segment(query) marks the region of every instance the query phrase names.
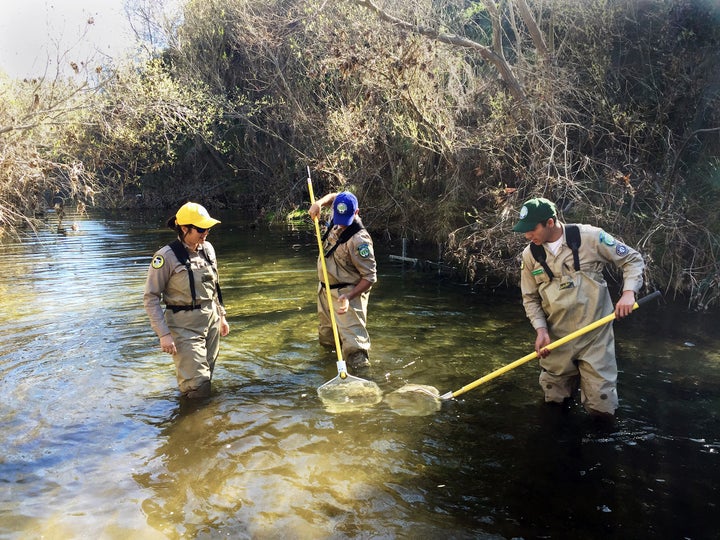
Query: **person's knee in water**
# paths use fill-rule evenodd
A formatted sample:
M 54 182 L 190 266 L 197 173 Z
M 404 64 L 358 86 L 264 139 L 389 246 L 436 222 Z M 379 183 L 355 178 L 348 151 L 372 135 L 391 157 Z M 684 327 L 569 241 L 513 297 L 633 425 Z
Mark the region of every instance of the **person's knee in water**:
M 197 388 L 187 392 L 184 396 L 190 399 L 197 399 L 206 398 L 211 395 L 211 383 L 209 380 L 201 383 Z

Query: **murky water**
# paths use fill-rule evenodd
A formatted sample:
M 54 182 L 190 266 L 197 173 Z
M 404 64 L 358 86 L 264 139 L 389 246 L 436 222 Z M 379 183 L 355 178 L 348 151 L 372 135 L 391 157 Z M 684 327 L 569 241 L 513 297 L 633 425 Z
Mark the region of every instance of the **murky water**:
M 79 219 L 80 231 L 65 236 L 43 231 L 19 245 L 5 245 L 0 320 L 0 538 L 439 538 L 716 538 L 720 477 L 720 339 L 714 317 L 691 315 L 662 306 L 648 308 L 617 324 L 621 408 L 614 426 L 597 426 L 576 406 L 566 409 L 543 405 L 533 362 L 465 394 L 425 416 L 401 415 L 389 401 L 351 413 L 329 413 L 318 398 L 316 388 L 337 375 L 334 353 L 317 346 L 315 307 L 315 242 L 312 229 L 253 229 L 225 220 L 210 236 L 218 251 L 231 332 L 223 342 L 211 400 L 195 406 L 179 403 L 171 359 L 160 351 L 142 308 L 142 289 L 150 254 L 172 237 L 161 225 L 165 216 Z M 392 263 L 387 257 L 395 248 L 378 246 L 380 281 L 371 295 L 372 378 L 386 395 L 406 384 L 432 385 L 442 393 L 456 389 L 530 352 L 534 336 L 517 299 L 486 297 Z

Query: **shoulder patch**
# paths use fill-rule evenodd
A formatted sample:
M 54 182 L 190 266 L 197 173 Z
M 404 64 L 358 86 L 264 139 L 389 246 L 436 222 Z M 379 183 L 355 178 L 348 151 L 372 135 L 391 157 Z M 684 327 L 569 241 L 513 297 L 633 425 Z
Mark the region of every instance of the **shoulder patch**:
M 370 256 L 371 252 L 370 248 L 368 243 L 363 243 L 359 245 L 358 244 L 357 250 L 359 255 L 363 258 L 367 258 Z
M 603 231 L 603 232 L 600 233 L 599 239 L 600 243 L 604 243 L 608 246 L 613 246 L 616 242 L 613 236 Z
M 163 256 L 159 255 L 156 255 L 152 260 L 151 264 L 152 268 L 157 269 L 161 269 L 164 264 L 165 260 Z
M 618 244 L 616 248 L 616 254 L 619 256 L 625 256 L 628 252 L 628 248 L 623 244 Z

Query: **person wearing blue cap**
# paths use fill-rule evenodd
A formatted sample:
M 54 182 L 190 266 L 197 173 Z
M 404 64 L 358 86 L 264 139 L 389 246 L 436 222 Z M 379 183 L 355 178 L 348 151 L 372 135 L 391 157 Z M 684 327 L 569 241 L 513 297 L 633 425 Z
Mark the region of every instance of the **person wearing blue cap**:
M 332 219 L 323 238 L 324 255 L 333 300 L 336 304 L 336 319 L 343 356 L 351 370 L 369 366 L 370 338 L 367 329 L 367 310 L 371 286 L 377 282 L 377 272 L 372 239 L 360 220 L 357 198 L 349 191 L 338 193 L 329 193 L 315 202 L 308 211 L 312 219 L 318 218 L 323 207 L 332 205 Z M 335 345 L 320 258 L 318 258 L 318 268 L 319 284 L 318 293 L 319 339 L 322 345 L 328 347 Z
M 530 243 L 522 252 L 520 285 L 525 312 L 536 331 L 535 349 L 540 357 L 541 374 L 539 380 L 547 402 L 562 403 L 571 398 L 579 387 L 581 403 L 590 414 L 597 417 L 613 417 L 618 404 L 617 388 L 617 367 L 612 324 L 608 324 L 551 351 L 544 348 L 550 343 L 613 312 L 619 318 L 630 315 L 643 282 L 644 261 L 639 253 L 598 227 L 583 224 L 567 225 L 559 221 L 555 204 L 546 198 L 533 198 L 524 203 L 513 231 L 522 233 Z M 614 306 L 603 273 L 604 268 L 610 264 L 619 269 L 623 276 L 623 289 L 618 301 Z

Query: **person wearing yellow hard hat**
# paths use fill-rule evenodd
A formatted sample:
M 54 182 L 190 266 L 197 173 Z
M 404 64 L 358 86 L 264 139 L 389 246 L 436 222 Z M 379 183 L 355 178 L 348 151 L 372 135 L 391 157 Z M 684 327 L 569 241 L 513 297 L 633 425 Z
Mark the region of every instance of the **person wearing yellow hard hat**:
M 226 336 L 229 332 L 225 308 L 222 301 L 215 250 L 207 238 L 210 229 L 221 221 L 211 217 L 205 208 L 198 203 L 187 202 L 168 221 L 167 225 L 177 233 L 177 239 L 157 251 L 152 258 L 146 280 L 144 296 L 144 305 L 153 329 L 159 337 L 162 351 L 172 355 L 175 364 L 179 391 L 188 398 L 201 398 L 210 396 L 212 375 L 219 352 L 220 337 Z

